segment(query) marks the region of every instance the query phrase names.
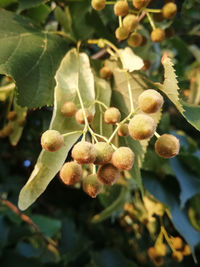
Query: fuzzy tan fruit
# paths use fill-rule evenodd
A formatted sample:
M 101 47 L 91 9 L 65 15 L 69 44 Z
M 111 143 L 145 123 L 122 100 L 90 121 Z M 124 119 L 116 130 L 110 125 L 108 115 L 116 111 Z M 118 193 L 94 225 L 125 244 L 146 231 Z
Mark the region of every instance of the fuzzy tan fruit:
M 132 168 L 134 161 L 135 156 L 133 152 L 130 148 L 126 147 L 120 147 L 113 153 L 112 158 L 112 164 L 117 168 L 123 170 L 130 170 Z
M 128 15 L 124 17 L 123 22 L 123 26 L 129 33 L 135 30 L 138 25 L 139 21 L 138 23 L 138 17 L 132 14 L 128 14 Z
M 171 2 L 170 2 L 166 4 L 165 4 L 162 9 L 162 13 L 163 17 L 167 19 L 171 19 L 174 18 L 177 12 L 177 7 L 175 3 Z
M 150 1 L 148 0 L 133 0 L 132 3 L 135 8 L 139 9 L 144 7 L 147 6 Z
M 92 7 L 96 10 L 98 11 L 104 9 L 106 5 L 106 0 L 92 0 L 91 3 Z
M 0 130 L 0 138 L 4 138 L 9 136 L 13 133 L 14 129 L 12 125 L 10 124 L 8 124 L 4 126 L 2 130 Z
M 144 140 L 150 138 L 154 135 L 156 128 L 156 124 L 154 120 L 150 116 L 143 114 L 139 114 L 137 115 L 136 115 L 130 120 L 129 125 L 129 133 L 132 138 L 136 140 Z
M 111 69 L 105 66 L 101 68 L 100 71 L 100 77 L 105 79 L 109 79 L 113 76 L 111 75 L 113 74 Z
M 101 183 L 102 182 L 104 184 L 109 185 L 113 185 L 118 179 L 120 175 L 120 173 L 118 169 L 116 167 L 109 163 L 110 164 L 103 165 L 100 167 L 99 168 L 97 173 L 97 177 Z
M 96 150 L 93 144 L 90 143 L 85 141 L 80 141 L 82 142 L 79 142 L 73 147 L 72 152 L 72 158 L 77 161 L 77 162 L 81 164 L 92 163 L 95 161 L 96 157 Z
M 125 137 L 129 135 L 128 124 L 123 124 L 119 127 L 118 131 L 118 135 L 122 137 Z
M 142 70 L 147 71 L 145 70 L 149 70 L 151 67 L 151 61 L 147 60 L 143 60 L 144 64 L 144 67 L 143 65 Z
M 62 147 L 64 143 L 64 139 L 63 137 L 58 131 L 54 130 L 48 130 L 42 134 L 41 141 L 42 148 L 50 152 L 54 152 L 58 150 Z
M 129 34 L 129 33 L 126 28 L 122 26 L 123 27 L 118 27 L 115 32 L 115 37 L 119 40 L 121 41 L 122 40 L 128 39 L 127 38 Z
M 85 124 L 84 114 L 82 109 L 80 109 L 76 112 L 75 117 L 76 121 L 81 124 Z M 89 124 L 92 123 L 93 119 L 94 118 L 92 113 L 87 109 L 85 109 L 85 113 Z
M 165 32 L 161 29 L 159 28 L 157 28 L 152 31 L 150 37 L 151 35 L 151 40 L 154 42 L 162 42 L 164 40 L 165 36 Z
M 111 107 L 107 109 L 104 114 L 104 119 L 105 123 L 110 124 L 114 124 L 120 122 L 121 116 L 121 115 L 120 111 L 116 108 L 115 107 Z
M 134 47 L 140 46 L 143 40 L 143 38 L 141 34 L 137 33 L 132 33 L 128 39 L 127 41 L 129 46 Z
M 15 111 L 10 111 L 7 115 L 7 120 L 13 121 L 17 119 L 17 112 Z
M 182 252 L 184 256 L 188 256 L 191 255 L 191 250 L 189 245 L 187 243 L 184 247 L 183 252 Z
M 63 165 L 60 171 L 60 177 L 63 183 L 67 185 L 72 185 L 76 183 L 81 179 L 82 175 L 82 169 L 81 165 L 74 161 L 70 162 L 68 162 Z
M 180 237 L 176 236 L 178 237 L 174 237 L 171 239 L 173 247 L 177 250 L 182 250 L 183 248 L 183 244 L 184 246 L 183 241 Z
M 127 1 L 119 0 L 121 1 L 117 1 L 114 6 L 114 12 L 116 16 L 126 16 L 128 14 L 129 8 Z
M 113 150 L 112 146 L 105 142 L 99 142 L 94 145 L 94 146 L 96 150 L 96 159 L 94 163 L 94 164 L 99 165 L 103 165 L 109 163 L 111 161 L 114 150 Z
M 179 153 L 180 145 L 179 140 L 174 136 L 170 134 L 162 134 L 157 140 L 155 144 L 155 150 L 157 154 L 161 157 L 166 158 L 170 158 L 174 157 Z
M 179 251 L 175 251 L 172 253 L 172 257 L 175 261 L 180 262 L 183 260 L 183 254 Z
M 139 107 L 143 112 L 148 113 L 155 113 L 159 111 L 162 106 L 164 101 L 162 95 L 155 90 L 151 89 L 147 89 L 149 90 L 145 90 L 142 94 L 141 93 L 138 99 L 138 103 Z
M 65 102 L 61 108 L 61 113 L 66 117 L 73 117 L 75 115 L 76 111 L 77 111 L 76 106 L 73 102 L 69 101 L 70 102 Z
M 84 192 L 85 192 L 90 196 L 93 198 L 97 198 L 96 197 L 103 189 L 103 184 L 97 179 L 97 175 L 96 174 L 92 174 L 88 176 L 83 179 L 83 188 Z

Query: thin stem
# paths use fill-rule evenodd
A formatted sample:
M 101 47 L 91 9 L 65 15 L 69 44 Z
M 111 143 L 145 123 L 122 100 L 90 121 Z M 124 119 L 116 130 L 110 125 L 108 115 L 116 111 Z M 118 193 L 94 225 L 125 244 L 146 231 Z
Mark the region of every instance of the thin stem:
M 150 14 L 148 13 L 150 12 L 146 12 L 146 14 L 148 18 L 150 24 L 153 30 L 157 29 L 156 28 L 156 27 L 152 18 Z
M 46 33 L 50 34 L 48 33 L 52 34 L 56 34 L 64 37 L 69 39 L 70 40 L 74 43 L 75 43 L 76 45 L 77 41 L 67 33 L 60 31 L 49 31 Z
M 64 137 L 66 137 L 74 134 L 83 133 L 83 131 L 72 131 L 74 132 L 71 132 L 67 133 L 61 135 Z
M 162 9 L 152 9 L 146 8 L 142 11 L 154 13 L 161 13 L 162 11 Z
M 128 74 L 126 71 L 125 74 L 127 81 L 128 90 L 130 101 L 131 113 L 135 112 L 134 111 L 133 98 L 132 91 L 129 79 Z
M 114 1 L 106 1 L 106 5 L 113 5 L 117 2 Z
M 98 100 L 95 100 L 95 103 L 102 105 L 105 109 L 108 109 L 108 106 L 104 103 Z
M 173 246 L 172 242 L 168 235 L 168 234 L 165 229 L 164 226 L 161 226 L 161 231 L 163 234 L 168 244 L 173 252 L 175 252 L 176 251 Z
M 157 140 L 160 136 L 156 131 L 154 134 L 156 136 Z
M 122 20 L 122 16 L 119 16 L 119 27 L 122 27 L 123 25 Z
M 96 167 L 94 163 L 92 169 L 92 174 L 96 174 Z

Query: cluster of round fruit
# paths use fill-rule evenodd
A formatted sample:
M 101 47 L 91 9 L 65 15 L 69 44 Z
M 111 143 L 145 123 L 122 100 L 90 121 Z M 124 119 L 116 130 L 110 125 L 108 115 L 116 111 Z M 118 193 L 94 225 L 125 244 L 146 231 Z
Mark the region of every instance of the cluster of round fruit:
M 146 44 L 147 38 L 136 32 L 139 24 L 139 16 L 142 10 L 147 13 L 153 10 L 145 10 L 145 9 L 151 1 L 149 0 L 133 0 L 132 2 L 133 8 L 130 8 L 127 0 L 118 0 L 114 5 L 114 11 L 115 15 L 120 17 L 124 17 L 119 26 L 116 30 L 115 33 L 116 38 L 121 41 L 127 39 L 128 44 L 133 47 L 142 46 Z M 165 3 L 161 10 L 159 10 L 159 13 L 154 13 L 153 18 L 149 17 L 151 25 L 154 17 L 155 21 L 160 22 L 165 19 L 170 19 L 174 18 L 177 12 L 177 7 L 173 0 L 170 0 Z M 173 35 L 173 31 L 171 27 L 164 30 L 160 28 L 156 28 L 153 23 L 153 29 L 150 36 L 153 42 L 162 42 L 165 37 L 170 37 Z M 102 10 L 106 5 L 106 0 L 92 0 L 91 5 L 96 10 Z M 137 13 L 135 15 L 131 13 Z M 148 17 L 150 16 L 148 13 Z
M 174 237 L 170 238 L 170 246 L 172 249 L 172 258 L 178 262 L 180 262 L 182 261 L 184 256 L 187 256 L 191 254 L 191 252 L 190 248 L 188 244 L 184 244 L 183 240 L 180 237 L 176 236 L 178 237 Z M 159 244 L 154 246 L 155 247 L 150 247 L 147 252 L 149 257 L 154 263 L 156 266 L 160 266 L 163 265 L 164 261 L 163 257 L 166 255 L 167 251 L 167 246 L 163 243 Z
M 4 138 L 7 137 L 13 133 L 14 129 L 11 123 L 12 122 L 17 120 L 17 112 L 13 110 L 14 111 L 9 111 L 6 117 L 6 118 L 8 122 L 0 131 L 0 138 Z M 25 119 L 20 119 L 17 121 L 19 126 L 23 126 L 25 121 Z
M 82 169 L 81 164 L 93 164 L 99 166 L 98 169 L 97 174 L 92 174 L 83 179 L 83 188 L 90 196 L 95 197 L 103 189 L 103 184 L 112 185 L 116 182 L 120 175 L 120 170 L 129 170 L 132 168 L 134 161 L 134 153 L 129 147 L 119 147 L 114 150 L 110 140 L 108 138 L 107 142 L 97 142 L 93 144 L 89 142 L 83 141 L 78 142 L 72 149 L 72 157 L 74 161 L 65 163 L 60 172 L 60 176 L 63 182 L 67 185 L 71 185 L 79 181 L 82 176 Z M 157 112 L 163 106 L 163 98 L 160 93 L 152 89 L 148 89 L 141 94 L 138 99 L 138 103 L 140 110 L 144 113 L 133 115 L 128 124 L 126 123 L 126 119 L 121 122 L 121 112 L 115 107 L 111 107 L 107 108 L 104 114 L 104 119 L 105 123 L 114 125 L 117 124 L 117 132 L 119 136 L 126 136 L 130 135 L 134 140 L 143 140 L 151 138 L 155 134 L 156 124 L 152 117 L 148 114 Z M 158 155 L 165 158 L 170 158 L 176 156 L 179 151 L 179 142 L 177 138 L 169 134 L 164 134 L 158 138 L 155 144 L 155 149 Z M 57 130 L 49 130 L 44 132 L 41 138 L 41 144 L 44 149 L 51 152 L 56 151 L 61 148 L 64 143 L 64 137 Z M 61 109 L 61 112 L 64 116 L 71 117 L 75 115 L 76 121 L 84 125 L 86 115 L 89 124 L 91 123 L 93 118 L 92 114 L 87 110 L 77 110 L 75 104 L 71 102 L 65 102 Z

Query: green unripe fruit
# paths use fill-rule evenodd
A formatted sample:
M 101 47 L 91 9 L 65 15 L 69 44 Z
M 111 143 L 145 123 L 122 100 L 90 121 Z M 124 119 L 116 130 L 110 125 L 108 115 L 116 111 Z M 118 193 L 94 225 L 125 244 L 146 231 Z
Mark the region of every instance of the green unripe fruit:
M 127 38 L 129 34 L 129 32 L 123 27 L 118 27 L 115 32 L 115 35 L 118 40 L 123 40 L 127 39 Z
M 105 142 L 99 142 L 94 145 L 94 146 L 96 150 L 96 161 L 95 159 L 94 164 L 99 165 L 103 165 L 109 163 L 111 161 L 112 155 L 114 151 L 112 147 L 112 146 Z
M 156 124 L 154 120 L 150 116 L 143 114 L 139 114 L 137 115 L 136 115 L 130 120 L 129 125 L 129 133 L 132 138 L 136 140 L 144 140 L 152 137 L 153 136 L 156 129 Z
M 128 124 L 123 124 L 119 127 L 118 131 L 118 135 L 122 137 L 125 137 L 129 135 Z
M 180 145 L 179 140 L 174 136 L 170 134 L 162 134 L 157 140 L 155 144 L 155 150 L 157 154 L 161 157 L 166 158 L 170 158 L 174 157 L 179 153 Z
M 42 148 L 50 152 L 54 152 L 58 150 L 62 147 L 64 143 L 64 139 L 63 137 L 58 131 L 54 130 L 48 130 L 42 134 L 41 141 Z
M 4 138 L 9 136 L 13 133 L 14 129 L 12 125 L 11 124 L 7 124 L 7 126 L 6 124 L 0 132 L 0 138 Z
M 10 111 L 7 115 L 7 120 L 13 121 L 16 120 L 17 116 L 17 115 L 16 111 Z
M 152 89 L 147 89 L 149 90 L 145 90 L 142 94 L 141 93 L 138 99 L 139 108 L 144 112 L 147 113 L 155 113 L 159 111 L 159 110 L 162 106 L 164 101 L 162 95 L 156 91 Z
M 92 174 L 88 176 L 83 179 L 83 188 L 84 192 L 85 192 L 90 196 L 93 198 L 97 198 L 96 197 L 100 192 L 101 194 L 101 192 L 103 188 L 103 184 L 97 179 L 97 175 L 96 174 Z
M 113 73 L 112 72 L 110 68 L 109 70 L 109 68 L 105 66 L 101 68 L 100 71 L 100 77 L 106 79 L 110 79 L 111 78 Z
M 154 42 L 162 42 L 164 40 L 165 36 L 165 32 L 161 29 L 159 28 L 157 28 L 152 31 L 150 37 L 151 35 L 151 40 Z
M 116 108 L 115 107 L 111 107 L 107 109 L 104 114 L 104 119 L 105 123 L 110 124 L 114 124 L 120 122 L 121 116 L 121 115 L 120 111 Z
M 129 8 L 128 3 L 125 1 L 120 1 L 122 0 L 118 1 L 117 1 L 114 6 L 114 12 L 116 16 L 126 16 L 128 14 Z
M 143 38 L 141 34 L 137 33 L 132 33 L 128 39 L 127 43 L 128 41 L 128 43 L 131 47 L 135 47 L 140 46 L 143 40 Z
M 175 3 L 171 2 L 170 2 L 166 4 L 165 4 L 162 9 L 162 13 L 163 17 L 167 19 L 171 19 L 176 15 L 177 11 L 177 7 Z
M 168 38 L 172 38 L 170 37 L 174 36 L 175 32 L 173 27 L 168 27 L 170 28 L 166 28 L 165 31 L 165 37 Z
M 120 173 L 118 169 L 116 167 L 109 163 L 110 164 L 103 165 L 100 167 L 99 168 L 97 173 L 97 177 L 101 183 L 102 182 L 104 184 L 109 185 L 113 185 L 118 179 L 120 175 Z
M 72 152 L 72 158 L 78 162 L 78 163 L 82 164 L 93 163 L 95 161 L 96 157 L 96 150 L 93 144 L 90 143 L 85 141 L 80 141 L 82 142 L 79 142 L 73 147 Z
M 68 185 L 72 185 L 76 183 L 81 179 L 82 175 L 82 167 L 77 162 L 73 161 L 72 162 L 68 162 L 63 165 L 60 171 L 60 177 L 64 184 Z
M 100 10 L 104 9 L 106 5 L 106 0 L 92 0 L 91 3 L 91 4 L 94 9 L 99 11 Z
M 65 102 L 61 108 L 61 113 L 66 117 L 73 117 L 75 114 L 77 110 L 75 104 L 72 102 Z
M 85 124 L 84 114 L 82 109 L 80 109 L 76 112 L 75 117 L 76 121 L 81 124 Z M 93 114 L 89 111 L 86 109 L 85 108 L 85 113 L 89 124 L 92 123 L 93 119 Z
M 172 253 L 172 257 L 175 261 L 180 262 L 183 260 L 183 254 L 179 251 L 175 251 Z
M 117 168 L 123 170 L 130 170 L 132 167 L 134 162 L 134 158 L 135 156 L 133 152 L 130 148 L 126 147 L 120 147 L 113 153 L 112 158 L 112 164 Z
M 148 0 L 133 0 L 132 3 L 135 8 L 139 9 L 144 7 L 147 6 L 150 1 Z
M 138 17 L 132 14 L 128 14 L 128 15 L 124 17 L 123 22 L 123 26 L 129 33 L 136 29 L 136 28 L 138 25 Z
M 148 60 L 143 60 L 144 64 L 144 67 L 143 65 L 142 70 L 146 71 L 147 70 L 151 68 L 151 62 Z

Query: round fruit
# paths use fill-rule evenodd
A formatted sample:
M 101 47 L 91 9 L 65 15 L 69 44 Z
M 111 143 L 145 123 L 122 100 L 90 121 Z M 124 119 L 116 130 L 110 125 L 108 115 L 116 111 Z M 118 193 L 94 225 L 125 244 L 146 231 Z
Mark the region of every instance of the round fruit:
M 135 8 L 139 9 L 144 7 L 148 5 L 149 1 L 150 0 L 133 0 L 132 3 Z
M 154 42 L 161 42 L 163 41 L 165 37 L 165 33 L 162 29 L 158 28 L 154 29 L 151 33 L 151 40 Z
M 118 169 L 116 167 L 109 163 L 110 164 L 103 165 L 100 167 L 99 168 L 97 173 L 97 177 L 103 184 L 112 185 L 117 181 L 120 175 L 120 173 Z
M 144 112 L 147 113 L 156 113 L 162 106 L 164 101 L 162 95 L 156 91 L 152 89 L 147 89 L 149 90 L 145 90 L 142 94 L 141 93 L 138 99 L 139 108 Z
M 114 6 L 114 12 L 116 16 L 124 16 L 128 14 L 129 8 L 127 1 L 125 1 L 119 0 L 121 1 L 117 1 Z
M 180 145 L 179 141 L 175 136 L 168 134 L 162 134 L 157 140 L 155 144 L 155 150 L 157 154 L 161 157 L 166 158 L 170 158 L 174 157 L 179 153 Z
M 177 7 L 175 3 L 171 2 L 170 2 L 166 4 L 165 4 L 162 9 L 162 14 L 164 18 L 168 19 L 172 19 L 174 16 L 175 18 L 175 16 L 177 12 Z
M 145 46 L 147 44 L 147 40 L 148 41 L 146 36 L 142 36 L 142 41 L 140 45 L 141 46 Z
M 92 0 L 91 4 L 94 9 L 99 11 L 100 10 L 104 9 L 106 5 L 106 0 Z
M 183 241 L 180 237 L 176 236 L 178 237 L 175 237 L 171 239 L 173 247 L 176 249 L 174 250 L 182 250 L 183 248 Z
M 144 67 L 143 65 L 142 70 L 147 71 L 145 70 L 149 70 L 151 67 L 151 61 L 147 60 L 143 60 L 144 64 Z
M 76 112 L 75 117 L 76 121 L 81 124 L 85 124 L 84 114 L 82 109 L 80 109 Z M 93 114 L 86 109 L 85 108 L 85 112 L 89 125 L 93 120 Z
M 14 129 L 11 124 L 7 124 L 7 126 L 6 124 L 0 132 L 0 138 L 4 138 L 12 134 L 14 130 Z
M 132 14 L 128 14 L 128 15 L 124 17 L 123 22 L 123 26 L 129 33 L 136 29 L 136 28 L 138 25 L 138 17 Z
M 172 38 L 170 37 L 174 36 L 175 32 L 173 27 L 168 27 L 170 28 L 166 28 L 165 31 L 165 37 L 168 38 Z
M 112 147 L 112 146 L 105 142 L 99 142 L 94 145 L 94 146 L 96 150 L 96 161 L 95 159 L 94 164 L 98 165 L 102 165 L 106 164 L 110 162 L 114 151 Z
M 135 47 L 140 46 L 143 40 L 143 38 L 141 34 L 137 33 L 132 33 L 128 39 L 127 43 L 128 41 L 128 43 L 131 47 Z
M 129 33 L 125 27 L 118 27 L 115 32 L 115 35 L 118 40 L 123 40 L 127 39 L 127 38 L 129 34 Z
M 64 184 L 68 185 L 72 185 L 76 183 L 81 179 L 82 175 L 82 167 L 77 162 L 73 161 L 72 162 L 68 162 L 63 165 L 60 171 L 60 177 Z
M 137 115 L 136 115 L 130 120 L 129 125 L 129 133 L 132 138 L 136 140 L 144 140 L 152 137 L 153 136 L 156 129 L 156 124 L 152 117 L 149 116 L 144 114 L 139 114 Z
M 183 254 L 179 251 L 175 251 L 172 253 L 172 257 L 175 261 L 180 262 L 183 260 Z
M 85 141 L 80 141 L 82 142 L 78 142 L 73 148 L 72 151 L 72 155 L 73 159 L 77 161 L 77 162 L 81 164 L 88 163 L 93 163 L 95 161 L 96 157 L 96 150 L 93 144 L 90 143 Z
M 135 156 L 133 152 L 130 148 L 126 147 L 120 147 L 113 153 L 112 158 L 112 164 L 117 168 L 123 170 L 130 170 L 132 167 L 134 162 L 134 158 Z
M 90 196 L 93 198 L 97 198 L 96 197 L 100 192 L 101 194 L 101 192 L 103 188 L 103 184 L 97 179 L 97 175 L 96 174 L 92 174 L 88 176 L 83 179 L 83 188 L 84 192 L 85 192 Z
M 77 110 L 75 104 L 72 102 L 65 102 L 61 108 L 61 112 L 64 116 L 69 117 L 73 117 L 75 114 Z
M 118 131 L 118 135 L 124 137 L 128 136 L 129 135 L 128 124 L 123 124 L 119 127 Z
M 114 124 L 120 122 L 121 116 L 121 115 L 120 111 L 116 108 L 115 107 L 111 107 L 107 109 L 104 114 L 104 119 L 105 123 L 110 124 Z
M 183 252 L 182 252 L 184 256 L 187 256 L 191 254 L 191 250 L 189 245 L 187 243 L 184 247 Z
M 101 78 L 110 79 L 111 78 L 113 73 L 112 72 L 110 68 L 109 70 L 109 68 L 105 66 L 101 68 L 100 71 L 100 76 Z
M 64 143 L 64 139 L 63 137 L 58 131 L 54 130 L 48 130 L 42 134 L 41 141 L 42 148 L 50 152 L 54 152 L 58 150 L 62 147 Z
M 17 115 L 16 111 L 10 111 L 7 115 L 7 120 L 13 121 L 16 120 L 17 116 Z

